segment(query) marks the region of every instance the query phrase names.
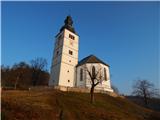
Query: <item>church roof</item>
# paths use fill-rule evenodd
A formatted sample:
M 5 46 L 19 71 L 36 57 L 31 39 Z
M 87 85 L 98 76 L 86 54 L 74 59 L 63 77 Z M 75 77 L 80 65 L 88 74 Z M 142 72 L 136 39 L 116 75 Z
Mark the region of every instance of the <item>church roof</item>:
M 75 30 L 72 24 L 73 24 L 73 22 L 72 17 L 68 15 L 65 20 L 64 22 L 65 24 L 61 27 L 60 32 L 62 32 L 65 28 L 70 31 L 76 34 Z
M 101 63 L 105 65 L 110 66 L 95 56 L 94 55 L 90 55 L 84 58 L 80 61 L 79 62 L 77 66 L 77 67 L 84 64 L 89 63 Z

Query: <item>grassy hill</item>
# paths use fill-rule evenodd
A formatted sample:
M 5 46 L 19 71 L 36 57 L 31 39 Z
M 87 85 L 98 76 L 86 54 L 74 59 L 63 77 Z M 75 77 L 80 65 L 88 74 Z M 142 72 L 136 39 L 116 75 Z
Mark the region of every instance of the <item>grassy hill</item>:
M 1 106 L 2 112 L 1 111 L 2 120 L 160 120 L 160 116 L 159 113 L 148 109 L 146 109 L 135 104 L 126 99 L 120 98 L 114 98 L 105 94 L 95 94 L 95 102 L 94 104 L 90 104 L 90 95 L 87 93 L 62 92 L 61 91 L 53 90 L 49 90 L 27 91 L 15 91 L 11 90 L 13 91 L 3 91 L 1 96 L 2 100 L 1 102 L 2 102 Z
M 160 98 L 152 98 L 148 99 L 148 104 L 147 108 L 157 111 L 159 111 L 160 113 Z M 146 107 L 144 103 L 144 101 L 142 97 L 132 96 L 126 96 L 126 98 L 139 105 L 143 107 Z

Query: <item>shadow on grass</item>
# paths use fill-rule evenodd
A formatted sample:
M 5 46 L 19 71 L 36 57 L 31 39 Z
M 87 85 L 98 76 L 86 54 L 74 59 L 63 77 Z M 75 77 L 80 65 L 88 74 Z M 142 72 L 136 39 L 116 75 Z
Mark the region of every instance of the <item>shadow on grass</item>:
M 160 120 L 160 112 L 153 112 L 155 111 L 151 112 L 150 117 L 149 115 L 148 120 Z

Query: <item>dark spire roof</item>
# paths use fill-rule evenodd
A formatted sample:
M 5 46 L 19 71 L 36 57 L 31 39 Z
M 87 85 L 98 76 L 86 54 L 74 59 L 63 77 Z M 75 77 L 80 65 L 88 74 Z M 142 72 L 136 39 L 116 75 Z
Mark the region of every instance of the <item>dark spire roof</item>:
M 90 55 L 86 57 L 80 61 L 79 62 L 77 66 L 84 65 L 82 64 L 89 63 L 101 63 L 105 65 L 110 66 L 95 56 L 94 55 Z
M 62 26 L 60 30 L 61 33 L 65 28 L 70 31 L 76 34 L 75 30 L 74 30 L 72 17 L 69 15 L 68 15 L 65 20 L 64 23 L 66 24 Z

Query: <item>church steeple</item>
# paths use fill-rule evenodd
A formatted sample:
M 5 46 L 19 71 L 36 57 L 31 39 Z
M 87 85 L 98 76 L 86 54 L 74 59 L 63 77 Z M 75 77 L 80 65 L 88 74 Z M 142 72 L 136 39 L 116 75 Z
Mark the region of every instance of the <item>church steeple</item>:
M 60 31 L 55 37 L 55 44 L 53 56 L 51 70 L 49 85 L 52 86 L 52 85 L 57 86 L 74 87 L 75 85 L 76 75 L 76 66 L 78 63 L 78 59 L 79 37 L 76 33 L 73 26 L 73 22 L 71 16 L 67 16 L 65 20 L 64 19 L 64 24 L 60 30 Z
M 65 28 L 70 31 L 76 34 L 75 30 L 74 30 L 72 17 L 69 15 L 68 15 L 65 20 L 64 23 L 66 24 L 62 26 L 60 30 L 61 33 Z
M 70 17 L 72 16 L 67 16 L 64 22 L 66 26 L 67 25 L 72 26 L 73 22 L 72 18 Z

